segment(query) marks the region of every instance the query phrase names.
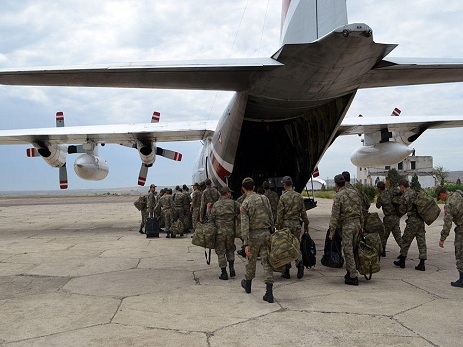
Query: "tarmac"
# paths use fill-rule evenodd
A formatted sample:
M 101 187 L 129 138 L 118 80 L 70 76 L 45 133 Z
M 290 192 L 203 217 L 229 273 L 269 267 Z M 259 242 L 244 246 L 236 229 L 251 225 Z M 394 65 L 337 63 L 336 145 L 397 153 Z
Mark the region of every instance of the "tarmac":
M 240 346 L 463 346 L 463 288 L 450 287 L 450 282 L 458 278 L 455 262 L 452 232 L 443 249 L 437 247 L 444 214 L 427 230 L 428 259 L 425 272 L 413 269 L 418 262 L 418 252 L 415 240 L 411 245 L 405 269 L 396 268 L 392 263 L 400 252 L 391 234 L 386 257 L 381 259 L 381 270 L 368 282 L 362 276 L 358 287 L 344 285 L 345 270 L 328 268 L 320 264 L 332 201 L 318 198 L 318 207 L 308 211 L 311 235 L 317 245 L 317 263 L 314 268 L 306 269 L 304 278 L 297 280 L 294 265 L 289 280 L 275 273 L 274 304 L 263 301 L 265 287 L 260 263 L 252 286 L 252 294 L 246 294 L 240 285 L 245 269 L 246 259 L 236 256 L 236 277 L 225 281 L 218 279 L 220 272 L 214 251 L 211 265 L 206 264 L 203 248 L 192 245 L 190 236 L 173 239 L 148 239 L 138 233 L 140 214 L 133 206 L 134 196 L 105 196 L 101 197 L 29 198 L 0 200 L 0 346 L 187 346 L 191 347 Z M 403 232 L 405 223 L 402 217 L 401 228 Z M 370 212 L 378 211 L 373 204 Z

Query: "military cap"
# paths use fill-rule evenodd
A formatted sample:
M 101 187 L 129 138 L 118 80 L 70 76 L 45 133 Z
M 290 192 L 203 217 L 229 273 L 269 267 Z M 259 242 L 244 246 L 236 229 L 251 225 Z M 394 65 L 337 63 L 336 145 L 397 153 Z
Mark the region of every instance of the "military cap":
M 409 187 L 409 183 L 407 179 L 402 178 L 402 179 L 399 180 L 399 186 L 402 185 L 405 187 Z
M 182 187 L 184 189 L 188 189 L 188 187 L 185 183 Z
M 254 182 L 252 178 L 251 177 L 247 177 L 243 179 L 242 184 L 244 184 L 249 182 L 254 184 Z
M 293 182 L 290 176 L 284 176 L 281 182 L 282 184 L 287 185 L 292 185 L 293 183 Z
M 266 189 L 270 188 L 269 182 L 268 181 L 264 181 L 262 185 L 262 187 Z
M 212 182 L 208 177 L 205 181 L 206 186 L 207 185 L 211 185 L 212 183 Z
M 151 183 L 150 188 L 154 188 L 158 186 L 154 185 L 156 184 L 152 184 Z
M 224 186 L 220 188 L 219 191 L 221 195 L 223 195 L 229 192 L 231 193 L 234 191 L 230 190 L 231 189 L 227 186 Z
M 435 190 L 436 195 L 437 199 L 438 201 L 439 199 L 439 195 L 442 193 L 444 193 L 448 190 L 443 186 L 438 186 Z
M 198 186 L 199 188 L 199 183 L 196 182 L 192 185 L 194 186 Z
M 334 182 L 337 184 L 344 183 L 345 181 L 345 179 L 343 175 L 341 174 L 339 174 L 334 177 Z

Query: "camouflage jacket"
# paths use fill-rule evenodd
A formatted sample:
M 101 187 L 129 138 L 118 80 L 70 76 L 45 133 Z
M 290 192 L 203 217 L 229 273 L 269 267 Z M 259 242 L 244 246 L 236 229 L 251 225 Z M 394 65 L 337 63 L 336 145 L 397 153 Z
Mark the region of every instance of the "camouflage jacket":
M 203 192 L 201 198 L 200 215 L 204 216 L 207 206 L 208 203 L 214 203 L 219 199 L 220 195 L 217 189 L 211 187 L 207 187 Z
M 237 202 L 224 196 L 221 196 L 218 201 L 213 204 L 211 211 L 211 219 L 217 228 L 219 233 L 227 231 L 234 231 L 235 225 L 235 217 L 239 215 L 240 211 L 240 204 Z
M 268 189 L 266 190 L 265 190 L 264 194 L 268 199 L 270 203 L 271 207 L 272 213 L 274 217 L 275 218 L 277 214 L 277 208 L 279 201 L 279 197 L 277 193 L 269 189 Z
M 449 193 L 444 209 L 444 223 L 443 228 L 441 232 L 441 236 L 440 240 L 443 241 L 448 237 L 453 222 L 457 225 L 458 229 L 463 227 L 463 192 L 458 190 L 452 193 Z
M 418 213 L 418 211 L 416 205 L 412 202 L 415 200 L 417 193 L 414 189 L 410 188 L 406 188 L 402 195 L 399 210 L 404 214 L 406 213 L 408 217 L 416 217 L 421 219 L 421 218 Z
M 362 204 L 361 205 L 364 216 L 364 217 L 368 215 L 368 213 L 371 203 L 369 199 L 366 194 L 362 191 L 357 189 L 352 185 L 348 182 L 346 182 L 345 185 L 346 188 L 349 188 L 354 190 L 359 194 L 361 201 Z
M 280 197 L 277 209 L 277 229 L 280 229 L 283 225 L 283 221 L 287 220 L 290 221 L 297 221 L 301 218 L 306 226 L 310 224 L 307 216 L 303 198 L 301 194 L 293 190 L 288 190 Z
M 243 202 L 241 206 L 241 232 L 243 239 L 243 245 L 248 245 L 249 235 L 254 230 L 258 230 L 267 229 L 272 226 L 273 222 L 273 215 L 271 215 L 271 211 L 270 204 L 267 197 L 258 194 L 254 192 L 249 192 L 246 198 Z M 266 203 L 266 207 L 262 205 Z M 270 213 L 267 212 L 267 208 Z
M 376 204 L 377 209 L 378 208 L 382 208 L 385 216 L 396 215 L 396 211 L 394 206 L 392 202 L 392 194 L 389 190 L 385 190 L 378 196 Z
M 330 228 L 330 234 L 334 235 L 336 228 L 341 227 L 343 223 L 349 220 L 354 219 L 359 219 L 362 226 L 363 224 L 362 200 L 357 191 L 350 188 L 342 187 L 336 194 L 333 200 L 333 203 L 329 228 Z
M 243 194 L 238 198 L 235 200 L 240 204 L 242 204 L 246 198 L 246 194 Z
M 147 195 L 147 209 L 150 210 L 154 210 L 155 207 L 157 203 L 157 195 L 153 192 L 149 191 L 149 192 Z
M 159 200 L 156 206 L 155 210 L 158 211 L 163 211 L 167 210 L 172 209 L 174 205 L 172 197 L 172 195 L 168 194 L 164 194 Z
M 177 208 L 183 208 L 183 205 L 184 193 L 179 191 L 177 191 L 173 193 L 172 197 L 174 204 L 174 206 Z
M 189 191 L 183 190 L 183 206 L 184 210 L 189 210 L 190 204 L 191 203 L 191 199 Z
M 201 200 L 202 192 L 198 189 L 194 191 L 193 190 L 192 196 L 191 205 L 193 208 L 193 209 L 197 208 L 199 209 L 201 205 Z

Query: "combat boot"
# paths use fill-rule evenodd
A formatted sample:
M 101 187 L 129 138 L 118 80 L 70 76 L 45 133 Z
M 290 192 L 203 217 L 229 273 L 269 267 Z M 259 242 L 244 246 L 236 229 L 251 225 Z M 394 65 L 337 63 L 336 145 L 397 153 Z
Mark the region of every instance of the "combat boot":
M 425 271 L 425 261 L 424 259 L 420 259 L 420 263 L 416 266 L 415 265 L 415 270 L 424 271 Z
M 400 259 L 397 261 L 393 261 L 394 265 L 399 266 L 401 268 L 405 268 L 405 262 L 406 256 L 399 255 L 401 256 L 397 259 Z
M 236 273 L 234 267 L 234 261 L 229 261 L 229 267 L 230 273 L 230 277 L 235 277 L 236 275 Z
M 221 271 L 222 271 L 219 277 L 219 279 L 224 280 L 228 280 L 228 275 L 226 269 L 226 267 L 222 268 L 221 267 Z
M 241 284 L 241 286 L 245 289 L 246 293 L 251 293 L 251 288 L 252 280 L 248 280 L 242 279 Z
M 348 278 L 350 278 L 350 273 L 348 270 L 344 277 L 347 282 Z
M 460 272 L 460 277 L 457 281 L 453 282 L 451 282 L 451 285 L 455 287 L 463 287 L 463 272 Z
M 286 279 L 290 279 L 290 273 L 288 267 L 281 275 L 281 277 Z
M 145 234 L 143 231 L 143 227 L 140 227 L 139 232 L 141 234 Z
M 176 233 L 175 235 L 172 231 L 171 233 L 171 237 L 170 235 L 171 238 L 176 238 Z
M 386 248 L 384 245 L 383 250 L 381 254 L 381 257 L 386 257 Z
M 269 302 L 267 303 L 272 303 L 274 302 L 273 291 L 273 283 L 266 283 L 266 292 L 264 296 L 263 295 L 263 300 Z
M 172 232 L 168 231 L 167 232 L 166 238 L 171 238 L 171 233 Z
M 298 269 L 297 274 L 297 278 L 300 279 L 304 276 L 304 264 L 302 262 L 298 262 L 300 263 L 297 266 Z
M 359 285 L 358 278 L 358 277 L 353 278 L 349 277 L 345 279 L 345 284 L 350 285 L 358 286 Z

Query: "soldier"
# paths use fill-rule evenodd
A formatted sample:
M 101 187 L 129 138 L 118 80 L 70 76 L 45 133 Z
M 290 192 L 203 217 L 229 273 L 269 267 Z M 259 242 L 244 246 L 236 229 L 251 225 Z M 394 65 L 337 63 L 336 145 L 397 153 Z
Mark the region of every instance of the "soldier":
M 408 180 L 402 178 L 399 182 L 400 189 L 403 193 L 400 208 L 403 212 L 407 213 L 406 226 L 402 238 L 400 255 L 397 261 L 394 261 L 394 265 L 398 266 L 401 268 L 405 268 L 405 260 L 407 256 L 410 245 L 414 238 L 416 237 L 416 241 L 418 246 L 420 263 L 415 268 L 416 270 L 425 271 L 425 261 L 427 258 L 427 252 L 425 232 L 425 227 L 423 219 L 419 216 L 416 205 L 413 202 L 417 194 L 415 190 L 410 188 Z
M 377 182 L 377 188 L 379 195 L 377 199 L 376 206 L 378 209 L 382 207 L 384 215 L 383 222 L 385 229 L 385 233 L 382 241 L 383 251 L 381 255 L 382 257 L 386 257 L 386 246 L 388 238 L 391 232 L 395 240 L 400 248 L 402 240 L 401 238 L 400 223 L 400 218 L 397 214 L 396 210 L 392 202 L 392 194 L 388 189 L 387 191 L 384 182 Z
M 362 202 L 363 222 L 364 223 L 365 223 L 367 219 L 371 203 L 369 199 L 366 194 L 362 191 L 358 189 L 355 188 L 350 182 L 350 173 L 347 171 L 342 172 L 345 182 L 345 187 L 348 188 L 354 189 L 360 196 Z M 362 228 L 365 226 L 362 224 Z
M 166 237 L 169 238 L 175 238 L 176 236 L 171 232 L 173 207 L 172 190 L 165 188 L 163 196 L 159 200 L 155 208 L 157 213 L 161 213 L 165 223 L 165 229 L 167 234 Z
M 333 199 L 333 203 L 329 228 L 330 232 L 329 239 L 332 240 L 337 227 L 341 227 L 342 231 L 342 246 L 346 263 L 346 267 L 345 284 L 358 286 L 358 273 L 356 267 L 354 255 L 354 249 L 357 247 L 358 235 L 361 230 L 363 223 L 362 200 L 357 191 L 351 188 L 345 187 L 345 181 L 343 175 L 335 175 L 334 180 L 338 191 Z
M 309 221 L 306 212 L 302 195 L 293 190 L 293 182 L 290 176 L 284 176 L 282 181 L 284 192 L 278 202 L 276 224 L 278 229 L 285 227 L 289 229 L 294 236 L 299 240 L 301 235 L 301 227 L 300 220 L 304 221 L 304 231 L 308 231 Z M 297 277 L 299 279 L 303 277 L 304 273 L 304 266 L 302 262 L 302 256 L 299 251 L 299 257 L 296 261 L 296 267 L 298 268 Z M 286 269 L 282 274 L 281 277 L 288 279 L 290 278 L 290 270 L 291 264 L 287 264 Z
M 436 189 L 437 199 L 446 202 L 444 209 L 444 223 L 440 239 L 439 246 L 444 249 L 444 243 L 449 234 L 453 221 L 456 225 L 455 230 L 455 239 L 454 244 L 455 248 L 456 266 L 459 273 L 459 278 L 456 282 L 451 282 L 451 285 L 455 287 L 463 287 L 463 192 L 458 190 L 450 194 L 445 187 L 441 186 Z
M 264 181 L 262 185 L 262 187 L 264 190 L 264 194 L 269 200 L 271 207 L 272 212 L 274 219 L 274 223 L 276 223 L 277 209 L 278 204 L 279 200 L 279 197 L 277 193 L 270 189 L 270 186 L 268 181 Z
M 147 199 L 147 194 L 142 193 L 138 199 L 135 203 L 139 206 L 141 214 L 141 220 L 139 232 L 140 234 L 144 234 L 143 228 L 145 227 L 145 223 L 147 218 L 148 218 Z
M 175 188 L 175 191 L 172 197 L 174 203 L 173 216 L 173 222 L 175 222 L 179 219 L 183 222 L 183 202 L 184 198 L 183 193 L 181 188 L 177 185 Z
M 147 204 L 148 216 L 150 217 L 154 217 L 154 212 L 156 204 L 157 204 L 155 191 L 156 185 L 152 184 L 151 183 L 150 188 L 147 198 Z
M 236 277 L 234 266 L 235 257 L 234 252 L 236 248 L 234 240 L 236 231 L 235 228 L 235 219 L 240 210 L 240 204 L 237 202 L 231 199 L 231 190 L 226 186 L 220 188 L 220 192 L 221 196 L 218 201 L 212 205 L 211 214 L 211 219 L 216 227 L 217 228 L 216 243 L 215 251 L 218 257 L 218 261 L 221 272 L 219 279 L 224 280 L 228 280 L 227 268 L 227 260 L 229 265 L 230 277 Z
M 248 260 L 245 277 L 241 282 L 241 286 L 245 289 L 246 293 L 251 293 L 251 288 L 252 280 L 255 276 L 257 255 L 261 257 L 261 261 L 264 271 L 266 287 L 266 292 L 262 300 L 272 303 L 274 302 L 273 291 L 273 270 L 268 260 L 269 256 L 270 233 L 269 227 L 273 226 L 269 200 L 264 196 L 254 193 L 254 182 L 252 178 L 248 177 L 242 181 L 242 186 L 246 197 L 241 206 L 241 230 L 244 240 L 245 250 Z M 270 213 L 267 213 L 267 208 Z
M 202 192 L 200 211 L 200 221 L 201 223 L 206 220 L 206 211 L 208 203 L 214 203 L 219 199 L 220 195 L 216 188 L 212 188 L 212 183 L 210 179 L 209 178 L 205 180 L 206 189 Z
M 184 228 L 187 232 L 190 227 L 192 222 L 192 221 L 190 209 L 191 199 L 190 192 L 188 186 L 184 184 L 182 188 L 183 198 L 183 207 L 184 225 L 185 223 Z
M 201 203 L 201 197 L 202 193 L 200 189 L 199 188 L 199 184 L 194 182 L 193 186 L 193 190 L 192 197 L 190 205 L 190 210 L 192 215 L 192 219 L 193 229 L 196 229 L 196 226 L 199 219 L 199 215 Z
M 240 237 L 239 237 L 242 242 L 242 247 L 237 252 L 237 254 L 244 258 L 245 257 L 246 257 L 244 242 L 242 241 L 244 241 L 240 232 Z M 246 195 L 243 191 L 243 188 L 241 188 L 242 195 L 238 198 L 236 200 L 240 205 L 242 204 L 246 197 Z

